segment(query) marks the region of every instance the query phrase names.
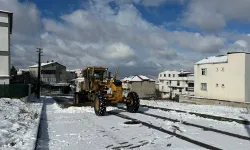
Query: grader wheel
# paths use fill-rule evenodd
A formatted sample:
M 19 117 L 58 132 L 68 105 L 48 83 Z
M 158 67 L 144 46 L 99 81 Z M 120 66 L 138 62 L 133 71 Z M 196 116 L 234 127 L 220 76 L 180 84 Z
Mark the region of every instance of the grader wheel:
M 95 114 L 98 116 L 104 116 L 106 112 L 106 108 L 105 101 L 104 97 L 101 95 L 96 95 L 94 101 L 94 106 Z
M 135 92 L 130 92 L 129 94 L 128 92 L 127 100 L 127 104 L 126 102 L 127 107 L 127 111 L 132 113 L 136 113 L 139 109 L 140 102 L 138 94 Z

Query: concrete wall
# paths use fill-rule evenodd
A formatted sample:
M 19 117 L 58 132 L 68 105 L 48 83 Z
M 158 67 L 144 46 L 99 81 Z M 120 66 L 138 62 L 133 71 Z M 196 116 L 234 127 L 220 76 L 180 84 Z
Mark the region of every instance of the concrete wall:
M 139 98 L 149 97 L 155 93 L 155 82 L 144 81 L 142 82 L 133 82 L 129 84 L 130 91 L 132 91 L 136 92 L 139 96 Z
M 238 102 L 222 100 L 213 99 L 203 98 L 192 96 L 180 95 L 179 100 L 180 103 L 190 103 L 194 104 L 211 105 L 219 105 L 228 106 L 237 107 L 250 108 L 250 103 Z
M 244 59 L 246 59 L 245 66 L 245 96 L 246 100 L 244 101 L 249 102 L 250 102 L 250 54 L 246 54 L 246 58 Z
M 10 55 L 9 48 L 10 36 L 8 24 L 9 24 L 9 18 L 8 14 L 0 12 L 0 84 L 9 84 L 10 65 Z
M 194 66 L 195 80 L 195 95 L 198 96 L 210 99 L 216 99 L 227 100 L 243 102 L 245 101 L 245 53 L 238 53 L 236 54 L 229 54 L 228 57 L 228 62 L 226 63 L 208 64 L 196 65 Z M 201 90 L 201 83 L 207 83 L 207 91 Z M 201 74 L 201 69 L 206 67 L 207 71 L 207 75 L 205 75 L 205 76 Z M 222 84 L 224 84 L 224 87 L 222 87 Z M 224 68 L 224 71 L 221 70 Z

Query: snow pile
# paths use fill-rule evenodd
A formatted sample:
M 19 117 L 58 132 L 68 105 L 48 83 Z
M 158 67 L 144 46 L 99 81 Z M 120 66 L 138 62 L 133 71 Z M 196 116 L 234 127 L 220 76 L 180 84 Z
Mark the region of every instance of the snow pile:
M 0 143 L 1 149 L 6 149 L 15 148 L 29 150 L 27 149 L 32 149 L 36 140 L 37 129 L 39 122 L 39 117 L 41 112 L 42 104 L 40 103 L 36 103 L 29 104 L 31 103 L 25 103 L 18 99 L 13 99 L 3 98 L 1 99 L 0 100 L 0 118 L 1 122 L 0 127 Z
M 85 112 L 90 113 L 94 113 L 94 108 L 90 106 L 86 106 L 78 107 L 73 106 L 66 108 L 61 108 L 57 103 L 53 103 L 52 108 L 55 114 L 56 113 L 87 113 Z M 107 107 L 106 111 L 107 110 L 108 111 L 115 110 L 118 108 L 112 107 Z
M 199 105 L 191 104 L 179 103 L 167 101 L 159 101 L 141 100 L 140 102 L 142 105 L 146 105 L 160 107 L 171 109 L 180 110 L 190 112 L 192 112 L 204 114 L 214 115 L 231 118 L 240 119 L 245 119 L 250 120 L 250 110 L 249 110 L 245 108 L 240 108 L 225 106 L 207 105 Z

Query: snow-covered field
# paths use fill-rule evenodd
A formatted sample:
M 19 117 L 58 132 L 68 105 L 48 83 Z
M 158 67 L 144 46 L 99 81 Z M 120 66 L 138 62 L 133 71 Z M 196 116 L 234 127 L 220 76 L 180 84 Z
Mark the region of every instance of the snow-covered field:
M 51 98 L 47 97 L 44 102 L 44 108 L 41 123 L 40 133 L 37 149 L 69 149 L 73 150 L 96 149 L 193 149 L 204 149 L 204 148 L 163 132 L 140 124 L 129 125 L 124 123 L 129 120 L 108 114 L 105 116 L 99 117 L 94 114 L 93 108 L 89 107 L 78 107 L 60 108 L 58 104 Z M 246 140 L 190 126 L 186 125 L 181 122 L 173 122 L 138 113 L 132 114 L 120 109 L 113 107 L 108 107 L 108 111 L 116 112 L 144 122 L 149 123 L 162 129 L 177 133 L 189 138 L 223 149 L 249 149 L 250 145 L 250 140 Z M 246 126 L 233 122 L 226 122 L 207 119 L 184 113 L 178 113 L 173 111 L 169 112 L 154 109 L 140 108 L 142 112 L 171 118 L 189 122 L 199 125 L 232 133 L 242 135 L 246 137 L 250 137 L 250 126 Z M 203 112 L 212 113 L 210 112 L 215 110 L 217 114 L 223 107 L 219 108 L 212 106 L 206 106 L 211 107 L 211 111 L 208 110 Z M 202 108 L 196 108 L 195 106 L 200 107 L 199 105 L 186 105 L 185 111 L 189 106 L 197 111 Z M 158 104 L 154 102 L 142 101 L 142 104 L 150 104 L 154 103 L 156 107 Z M 163 102 L 159 106 L 169 106 L 168 102 Z M 178 107 L 176 103 L 174 108 L 184 109 L 183 106 Z
M 0 149 L 18 149 L 31 150 L 35 147 L 37 129 L 42 105 L 41 103 L 26 103 L 18 99 L 14 99 L 2 98 L 0 100 L 0 121 L 1 119 L 0 128 Z
M 190 112 L 191 112 L 214 115 L 219 116 L 231 118 L 246 120 L 250 120 L 250 109 L 244 108 L 240 108 L 225 106 L 207 105 L 200 105 L 190 104 L 180 103 L 168 101 L 162 101 L 156 100 L 158 101 L 148 100 L 141 100 L 141 104 L 143 105 L 147 105 L 152 106 L 165 108 L 179 110 Z
M 129 113 L 125 110 L 114 107 L 107 107 L 107 115 L 99 117 L 94 114 L 94 109 L 88 106 L 82 107 L 76 107 L 62 108 L 50 97 L 42 97 L 44 106 L 42 111 L 41 124 L 38 137 L 37 149 L 50 149 L 54 150 L 61 149 L 66 150 L 112 149 L 193 149 L 206 149 L 194 143 L 193 143 L 164 132 L 163 130 L 172 132 L 193 140 L 201 142 L 208 145 L 222 149 L 244 149 L 248 150 L 250 146 L 250 125 L 243 125 L 233 122 L 219 121 L 200 117 L 186 113 L 180 113 L 173 111 L 165 111 L 143 107 L 139 108 L 141 113 Z M 0 149 L 33 149 L 36 143 L 36 136 L 40 113 L 42 106 L 42 102 L 26 103 L 16 99 L 0 99 L 0 117 L 1 121 L 0 128 Z M 189 104 L 184 104 L 165 101 L 151 101 L 141 100 L 141 104 L 153 106 L 201 113 L 242 119 L 250 117 L 246 109 L 221 106 L 195 105 Z M 141 123 L 137 124 L 125 124 L 130 120 L 121 118 L 121 117 L 109 114 L 109 112 L 117 113 L 149 124 L 158 128 L 153 128 Z M 244 139 L 189 125 L 185 122 L 238 135 L 245 137 Z M 63 97 L 60 102 L 64 101 L 71 102 L 71 97 Z M 175 122 L 167 119 L 163 119 L 162 117 L 179 120 L 179 122 Z M 118 106 L 126 108 L 123 104 Z

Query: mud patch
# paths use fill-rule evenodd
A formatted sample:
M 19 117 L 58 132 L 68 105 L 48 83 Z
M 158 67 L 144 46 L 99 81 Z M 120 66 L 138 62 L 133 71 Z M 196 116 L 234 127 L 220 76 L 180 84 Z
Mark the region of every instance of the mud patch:
M 125 123 L 123 124 L 130 125 L 140 124 L 140 122 L 135 120 L 134 120 L 130 121 L 123 122 Z

